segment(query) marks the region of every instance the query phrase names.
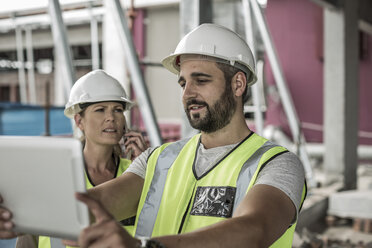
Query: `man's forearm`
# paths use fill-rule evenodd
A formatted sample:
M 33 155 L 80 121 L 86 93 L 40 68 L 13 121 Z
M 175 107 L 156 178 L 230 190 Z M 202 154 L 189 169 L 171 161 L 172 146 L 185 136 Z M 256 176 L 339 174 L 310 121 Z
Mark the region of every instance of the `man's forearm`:
M 126 219 L 135 215 L 137 210 L 138 203 L 141 195 L 143 184 L 143 179 L 140 177 L 132 173 L 125 173 L 119 177 L 95 187 L 90 189 L 88 192 L 90 196 L 97 200 L 118 220 Z

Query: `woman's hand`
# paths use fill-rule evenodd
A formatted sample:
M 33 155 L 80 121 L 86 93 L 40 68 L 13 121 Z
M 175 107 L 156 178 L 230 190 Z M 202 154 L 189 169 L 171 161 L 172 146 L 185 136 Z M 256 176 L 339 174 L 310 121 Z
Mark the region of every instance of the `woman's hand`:
M 14 225 L 14 224 L 12 221 L 12 213 L 8 210 L 2 206 L 3 200 L 0 194 L 0 239 L 9 239 L 17 237 L 18 235 L 17 233 L 13 231 Z
M 134 131 L 129 130 L 128 132 L 124 134 L 124 141 L 125 151 L 124 153 L 127 158 L 133 160 L 144 151 L 148 148 L 147 142 L 146 142 L 144 138 L 140 132 Z

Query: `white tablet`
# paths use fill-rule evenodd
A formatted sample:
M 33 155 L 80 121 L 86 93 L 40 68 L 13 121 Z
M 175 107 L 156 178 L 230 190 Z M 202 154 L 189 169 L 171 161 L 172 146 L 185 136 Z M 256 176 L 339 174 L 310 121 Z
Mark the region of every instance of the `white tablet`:
M 63 137 L 17 136 L 0 136 L 0 193 L 5 201 L 1 204 L 13 212 L 13 218 L 16 232 L 55 237 L 76 240 L 82 228 L 89 226 L 89 215 L 87 206 L 75 199 L 74 192 L 86 192 L 84 172 L 84 166 L 81 143 L 77 139 Z

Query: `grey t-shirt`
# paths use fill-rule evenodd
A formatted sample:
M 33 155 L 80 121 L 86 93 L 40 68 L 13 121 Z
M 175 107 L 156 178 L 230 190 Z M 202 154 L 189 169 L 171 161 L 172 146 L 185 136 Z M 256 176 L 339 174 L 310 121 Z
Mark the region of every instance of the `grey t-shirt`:
M 256 181 L 255 185 L 260 184 L 270 185 L 284 192 L 292 201 L 296 208 L 296 216 L 297 216 L 301 203 L 302 190 L 305 178 L 305 175 L 302 163 L 296 155 L 290 152 L 288 152 L 280 155 L 269 161 L 259 174 Z M 205 149 L 203 145 L 200 143 L 195 164 L 196 175 L 199 176 L 206 172 L 238 144 L 235 144 L 213 148 Z M 136 158 L 124 173 L 131 172 L 143 178 L 144 178 L 147 166 L 147 157 L 150 155 L 154 148 L 149 148 Z M 296 221 L 297 217 L 295 217 L 293 223 Z

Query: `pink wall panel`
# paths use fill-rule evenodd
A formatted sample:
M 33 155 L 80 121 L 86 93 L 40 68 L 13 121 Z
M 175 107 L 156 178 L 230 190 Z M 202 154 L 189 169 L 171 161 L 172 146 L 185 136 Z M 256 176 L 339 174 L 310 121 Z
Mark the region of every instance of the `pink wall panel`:
M 310 142 L 322 142 L 323 108 L 323 64 L 322 60 L 323 52 L 323 31 L 322 8 L 311 1 L 305 0 L 270 0 L 265 13 L 271 33 L 289 89 L 291 94 L 307 140 Z M 361 138 L 361 143 L 366 144 L 372 144 L 372 48 L 372 38 L 365 35 L 365 53 L 360 65 L 360 125 L 361 135 L 366 138 Z M 265 124 L 280 125 L 286 133 L 290 134 L 288 122 L 280 102 L 275 101 L 275 97 L 268 95 L 269 107 L 267 113 L 267 119 Z M 266 83 L 273 86 L 275 83 L 269 63 L 265 65 L 265 71 Z

